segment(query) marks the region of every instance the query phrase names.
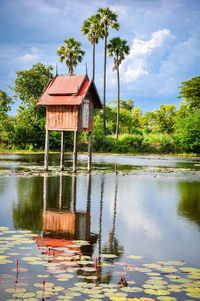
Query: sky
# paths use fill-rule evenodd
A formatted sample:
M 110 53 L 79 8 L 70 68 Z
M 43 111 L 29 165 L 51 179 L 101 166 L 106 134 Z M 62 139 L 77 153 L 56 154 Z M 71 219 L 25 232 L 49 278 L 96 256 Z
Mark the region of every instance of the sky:
M 83 61 L 75 69 L 76 74 L 85 74 L 86 64 L 90 79 L 92 75 L 92 47 L 86 36 L 83 36 L 80 30 L 85 19 L 96 13 L 98 8 L 104 8 L 108 7 L 117 14 L 120 25 L 119 31 L 109 28 L 109 39 L 118 36 L 126 40 L 130 47 L 130 53 L 120 65 L 120 99 L 133 99 L 136 107 L 140 106 L 143 111 L 151 111 L 159 108 L 160 104 L 172 104 L 179 105 L 181 100 L 177 98 L 180 83 L 200 74 L 200 0 L 87 0 L 0 0 L 0 88 L 10 95 L 12 94 L 7 85 L 14 86 L 17 71 L 30 69 L 33 64 L 40 62 L 46 65 L 55 65 L 59 60 L 57 53 L 58 48 L 64 44 L 64 39 L 73 37 L 82 44 L 82 49 L 86 51 Z M 96 68 L 95 81 L 101 100 L 103 93 L 103 40 L 100 40 L 96 48 Z M 112 72 L 113 58 L 109 57 L 107 61 L 107 78 L 106 103 L 117 98 L 117 90 L 116 71 Z M 67 74 L 67 67 L 62 63 L 58 63 L 58 74 Z M 16 114 L 18 103 L 17 101 L 12 108 L 11 115 Z

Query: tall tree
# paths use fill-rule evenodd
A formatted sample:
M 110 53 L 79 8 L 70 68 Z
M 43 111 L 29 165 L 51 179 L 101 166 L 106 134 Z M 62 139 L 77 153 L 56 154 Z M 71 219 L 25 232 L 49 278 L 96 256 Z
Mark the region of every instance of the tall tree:
M 98 42 L 99 38 L 103 38 L 103 31 L 100 25 L 100 15 L 98 14 L 96 14 L 85 20 L 81 29 L 82 34 L 84 35 L 88 35 L 88 40 L 91 42 L 93 50 L 93 57 L 92 78 L 94 81 L 95 77 L 95 45 L 99 43 Z
M 183 82 L 181 82 L 180 90 L 178 98 L 182 98 L 183 97 L 186 101 L 186 102 L 190 104 L 190 107 L 196 108 L 200 108 L 200 76 L 196 76 L 187 81 Z
M 73 38 L 69 38 L 65 40 L 64 41 L 65 45 L 60 46 L 60 47 L 57 52 L 57 56 L 58 55 L 60 59 L 60 63 L 64 61 L 68 69 L 69 76 L 74 74 L 74 67 L 76 67 L 79 62 L 82 62 L 83 57 L 85 53 L 80 47 L 81 47 L 81 43 L 77 41 Z
M 125 60 L 125 55 L 128 55 L 130 51 L 130 48 L 126 40 L 123 40 L 119 37 L 114 37 L 116 38 L 112 38 L 107 46 L 108 52 L 108 56 L 113 56 L 114 58 L 113 72 L 115 69 L 117 72 L 117 117 L 116 134 L 116 138 L 118 138 L 119 128 L 119 114 L 120 94 L 120 89 L 119 70 L 119 66 L 124 58 Z
M 111 11 L 109 7 L 105 8 L 107 9 L 99 8 L 98 11 L 101 19 L 101 23 L 100 26 L 101 26 L 103 30 L 104 40 L 104 66 L 103 93 L 103 113 L 104 135 L 106 135 L 106 68 L 107 48 L 107 38 L 109 34 L 109 30 L 108 32 L 109 26 L 119 31 L 119 24 L 117 20 L 118 16 L 117 14 Z

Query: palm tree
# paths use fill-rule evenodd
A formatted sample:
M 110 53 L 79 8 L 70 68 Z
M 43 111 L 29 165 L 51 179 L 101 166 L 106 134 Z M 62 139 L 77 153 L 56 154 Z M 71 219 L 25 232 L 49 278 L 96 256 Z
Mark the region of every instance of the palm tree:
M 119 107 L 120 93 L 120 89 L 119 70 L 119 66 L 124 58 L 125 60 L 125 55 L 128 55 L 130 51 L 130 48 L 128 44 L 127 46 L 127 41 L 125 40 L 123 40 L 119 37 L 114 37 L 116 38 L 112 38 L 107 46 L 108 52 L 108 56 L 113 56 L 114 58 L 113 72 L 115 69 L 117 72 L 117 117 L 116 134 L 116 138 L 118 138 L 119 128 Z
M 108 6 L 106 9 L 101 8 L 97 9 L 101 19 L 101 26 L 103 30 L 104 38 L 104 71 L 103 90 L 103 111 L 104 129 L 104 135 L 106 135 L 106 114 L 105 110 L 106 96 L 106 67 L 107 49 L 107 38 L 109 34 L 108 29 L 110 25 L 113 29 L 119 30 L 119 24 L 117 21 L 117 19 L 118 15 L 112 12 Z
M 81 29 L 82 34 L 84 35 L 88 35 L 88 39 L 91 43 L 93 48 L 93 63 L 92 78 L 94 81 L 95 75 L 95 45 L 99 43 L 98 42 L 99 38 L 103 38 L 103 31 L 100 25 L 100 15 L 98 14 L 96 14 L 85 20 Z
M 68 71 L 69 75 L 73 75 L 74 71 L 74 67 L 76 67 L 79 62 L 82 62 L 83 57 L 85 53 L 85 51 L 81 50 L 80 45 L 81 47 L 81 43 L 77 41 L 73 38 L 69 38 L 65 40 L 64 39 L 65 46 L 61 45 L 57 52 L 57 55 L 60 57 L 59 61 L 61 62 L 65 61 L 66 66 L 68 67 Z

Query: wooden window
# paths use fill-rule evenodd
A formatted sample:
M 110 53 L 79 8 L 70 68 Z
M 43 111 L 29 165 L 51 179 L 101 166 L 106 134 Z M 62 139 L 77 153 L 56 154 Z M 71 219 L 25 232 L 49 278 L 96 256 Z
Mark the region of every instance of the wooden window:
M 82 104 L 82 127 L 84 128 L 88 128 L 89 126 L 89 100 L 84 100 Z

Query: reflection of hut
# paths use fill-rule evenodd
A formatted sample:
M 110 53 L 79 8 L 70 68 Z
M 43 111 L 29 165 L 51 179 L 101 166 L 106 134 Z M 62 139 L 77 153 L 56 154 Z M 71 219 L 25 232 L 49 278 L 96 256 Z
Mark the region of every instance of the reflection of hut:
M 88 169 L 90 172 L 91 166 L 91 153 L 92 141 L 93 119 L 93 114 L 94 108 L 103 108 L 94 82 L 89 80 L 87 74 L 86 75 L 72 76 L 56 76 L 54 80 L 48 84 L 44 92 L 40 98 L 37 104 L 38 105 L 46 106 L 46 131 L 45 154 L 45 170 L 48 170 L 49 133 L 50 130 L 56 130 L 61 131 L 61 170 L 64 170 L 64 135 L 65 131 L 74 131 L 74 140 L 73 163 L 73 171 L 76 172 L 77 156 L 77 143 L 78 131 L 89 131 L 88 160 Z
M 50 211 L 44 211 L 43 216 L 43 233 L 51 233 L 51 235 L 59 236 L 60 237 L 64 236 L 67 237 L 71 237 L 83 240 L 88 240 L 90 237 L 89 229 L 90 227 L 90 217 L 89 213 L 75 212 L 62 211 L 58 212 Z
M 96 243 L 97 235 L 90 233 L 90 204 L 91 182 L 91 176 L 88 174 L 87 196 L 87 208 L 86 212 L 76 212 L 76 178 L 77 177 L 73 176 L 72 181 L 72 211 L 62 209 L 63 193 L 63 175 L 60 175 L 59 207 L 59 210 L 47 210 L 48 181 L 48 177 L 44 177 L 44 191 L 43 226 L 43 238 L 37 237 L 36 240 L 38 246 L 49 247 L 60 247 L 65 248 L 69 247 L 76 252 L 86 253 L 92 256 L 93 250 L 93 244 Z M 77 249 L 77 247 L 73 241 L 74 240 L 86 240 L 90 242 L 90 245 L 83 246 Z M 73 244 L 75 245 L 73 248 Z

